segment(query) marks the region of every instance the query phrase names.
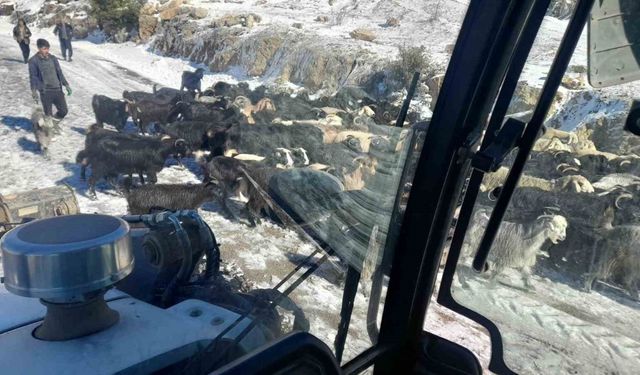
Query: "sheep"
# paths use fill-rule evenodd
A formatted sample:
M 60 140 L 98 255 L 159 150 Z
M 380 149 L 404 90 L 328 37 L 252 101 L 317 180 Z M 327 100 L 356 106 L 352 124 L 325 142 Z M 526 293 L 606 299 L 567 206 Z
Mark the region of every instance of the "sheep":
M 553 244 L 557 244 L 565 240 L 568 223 L 566 217 L 559 215 L 542 215 L 531 223 L 518 223 L 503 221 L 493 243 L 488 260 L 488 269 L 492 272 L 489 279 L 491 288 L 497 283 L 499 275 L 507 268 L 515 268 L 520 270 L 524 286 L 533 290 L 530 280 L 532 269 L 536 263 L 538 254 L 546 240 L 550 240 Z M 485 213 L 481 212 L 475 215 L 475 219 L 465 239 L 465 249 L 476 248 L 479 244 L 489 219 Z M 466 285 L 466 281 L 462 280 L 462 285 Z
M 128 177 L 125 181 L 125 194 L 128 204 L 130 214 L 147 214 L 156 209 L 175 211 L 184 209 L 191 210 L 195 210 L 206 202 L 218 200 L 221 192 L 217 184 L 211 182 L 194 185 L 164 184 L 148 185 L 132 188 L 131 181 Z

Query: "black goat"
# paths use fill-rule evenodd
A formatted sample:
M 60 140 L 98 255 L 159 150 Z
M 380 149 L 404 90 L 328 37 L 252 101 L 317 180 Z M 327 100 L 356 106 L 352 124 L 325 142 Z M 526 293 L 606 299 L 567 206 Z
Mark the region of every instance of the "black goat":
M 140 132 L 144 133 L 148 125 L 153 124 L 164 125 L 170 122 L 169 120 L 169 116 L 175 106 L 175 102 L 171 101 L 162 101 L 155 99 L 144 99 L 133 102 L 129 102 L 129 106 L 132 118 L 139 128 Z
M 242 116 L 233 108 L 226 109 L 227 105 L 226 101 L 221 101 L 217 103 L 183 102 L 178 102 L 168 114 L 167 119 L 170 122 L 174 122 L 178 120 L 199 121 L 234 123 L 240 123 Z
M 132 188 L 132 184 L 130 179 L 126 179 L 124 184 L 125 190 L 125 194 L 131 214 L 147 214 L 151 212 L 155 209 L 176 211 L 185 209 L 194 210 L 206 202 L 218 200 L 221 192 L 217 184 L 212 182 L 194 185 L 168 184 L 161 184 L 149 185 Z
M 124 99 L 129 102 L 134 102 L 142 100 L 152 100 L 156 97 L 153 93 L 138 91 L 129 91 L 125 90 L 122 95 L 123 99 Z
M 182 91 L 186 88 L 188 92 L 192 93 L 192 94 L 196 92 L 200 94 L 202 93 L 201 86 L 201 82 L 203 78 L 204 74 L 204 68 L 198 68 L 195 72 L 185 71 L 182 73 L 181 82 L 181 86 L 180 91 Z
M 97 124 L 101 127 L 106 123 L 115 127 L 118 131 L 122 131 L 125 128 L 128 117 L 129 119 L 128 104 L 126 101 L 112 99 L 103 95 L 94 95 L 92 99 L 92 106 L 95 116 Z
M 76 163 L 80 164 L 81 166 L 80 176 L 82 180 L 86 180 L 86 168 L 91 165 L 90 154 L 88 150 L 93 150 L 97 149 L 99 141 L 103 138 L 120 139 L 134 139 L 143 140 L 148 138 L 135 134 L 126 134 L 115 132 L 101 128 L 99 125 L 95 124 L 88 128 L 85 140 L 85 149 L 78 152 L 76 159 Z M 127 171 L 131 178 L 133 173 L 138 173 L 140 178 L 141 183 L 144 183 L 143 171 L 139 170 L 135 171 Z M 124 171 L 120 173 L 125 173 Z
M 239 201 L 245 203 L 245 212 L 249 219 L 251 226 L 256 226 L 256 213 L 257 209 L 249 209 L 250 195 L 254 192 L 254 188 L 244 174 L 248 164 L 237 159 L 221 156 L 216 156 L 203 166 L 204 181 L 214 181 L 220 186 L 221 192 L 219 198 L 219 202 L 224 213 L 227 217 L 236 218 L 235 214 L 231 210 L 228 205 L 228 199 L 234 197 Z M 255 203 L 255 197 L 260 195 L 256 193 L 253 198 Z M 253 203 L 257 207 L 260 205 Z
M 107 136 L 99 136 L 90 142 L 89 147 L 84 149 L 92 167 L 93 174 L 89 180 L 89 186 L 90 194 L 95 198 L 95 185 L 97 181 L 104 177 L 108 179 L 115 177 L 122 173 L 127 174 L 134 172 L 145 172 L 150 182 L 154 184 L 157 180 L 156 174 L 164 167 L 166 159 L 172 155 L 178 158 L 187 154 L 188 150 L 184 140 L 177 139 L 161 139 L 153 137 L 146 137 L 142 139 Z
M 164 87 L 158 89 L 156 84 L 153 87 L 153 94 L 156 99 L 165 100 L 172 102 L 176 102 L 180 101 L 189 102 L 193 101 L 195 98 L 191 92 L 187 92 L 172 88 Z
M 224 144 L 226 140 L 226 132 L 230 124 L 198 121 L 180 121 L 171 123 L 161 127 L 164 133 L 174 138 L 184 139 L 191 150 L 207 150 L 211 152 L 215 156 L 224 154 Z

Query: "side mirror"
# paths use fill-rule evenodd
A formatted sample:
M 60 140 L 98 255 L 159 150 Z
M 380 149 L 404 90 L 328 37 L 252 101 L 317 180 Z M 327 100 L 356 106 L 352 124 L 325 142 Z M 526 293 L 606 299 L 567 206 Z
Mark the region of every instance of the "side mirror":
M 589 24 L 588 39 L 588 50 L 589 82 L 591 86 L 598 88 L 621 84 L 640 79 L 640 0 L 596 0 L 593 7 Z

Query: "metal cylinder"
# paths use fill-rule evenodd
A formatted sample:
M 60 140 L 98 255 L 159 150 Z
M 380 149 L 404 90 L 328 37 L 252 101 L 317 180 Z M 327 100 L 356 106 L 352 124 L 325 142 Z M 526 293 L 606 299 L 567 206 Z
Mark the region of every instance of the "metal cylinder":
M 71 303 L 83 301 L 86 295 L 109 287 L 129 274 L 133 270 L 134 261 L 128 224 L 120 218 L 104 215 L 93 215 L 83 214 L 56 217 L 34 221 L 13 229 L 6 234 L 0 241 L 6 289 L 13 293 L 21 296 L 38 298 L 57 303 Z

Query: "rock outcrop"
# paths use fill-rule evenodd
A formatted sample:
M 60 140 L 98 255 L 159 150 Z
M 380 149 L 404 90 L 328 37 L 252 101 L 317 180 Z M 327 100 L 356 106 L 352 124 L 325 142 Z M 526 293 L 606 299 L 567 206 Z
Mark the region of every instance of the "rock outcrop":
M 194 61 L 207 64 L 213 72 L 223 72 L 235 67 L 243 70 L 247 75 L 263 77 L 279 81 L 287 81 L 305 86 L 311 90 L 325 89 L 333 91 L 348 81 L 352 82 L 364 76 L 375 60 L 368 52 L 358 47 L 332 44 L 309 33 L 303 34 L 291 28 L 283 27 L 272 27 L 249 33 L 247 29 L 242 27 L 228 27 L 202 28 L 195 23 L 182 20 L 173 20 L 160 23 L 152 48 L 166 55 L 186 57 Z
M 12 15 L 15 10 L 15 5 L 13 2 L 1 1 L 0 2 L 0 16 L 8 16 Z

